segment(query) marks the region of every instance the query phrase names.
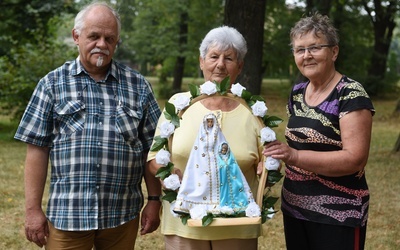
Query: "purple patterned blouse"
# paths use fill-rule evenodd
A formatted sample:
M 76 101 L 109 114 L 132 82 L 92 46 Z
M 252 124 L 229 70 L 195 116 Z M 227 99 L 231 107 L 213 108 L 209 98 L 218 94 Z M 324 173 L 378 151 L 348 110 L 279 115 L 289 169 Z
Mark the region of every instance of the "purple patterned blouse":
M 282 191 L 282 211 L 285 215 L 304 220 L 333 225 L 343 225 L 353 227 L 365 225 L 368 216 L 369 192 L 364 172 L 338 177 L 329 177 L 313 173 L 287 164 Z M 339 122 L 340 118 L 352 111 L 363 109 L 368 109 L 374 114 L 374 107 L 368 95 L 361 84 L 345 76 L 344 75 L 329 96 L 319 105 L 312 107 L 307 105 L 304 100 L 305 90 L 309 82 L 303 82 L 295 85 L 291 93 L 287 108 L 289 119 L 285 134 L 288 143 L 291 147 L 301 150 L 330 151 L 341 150 L 342 144 Z

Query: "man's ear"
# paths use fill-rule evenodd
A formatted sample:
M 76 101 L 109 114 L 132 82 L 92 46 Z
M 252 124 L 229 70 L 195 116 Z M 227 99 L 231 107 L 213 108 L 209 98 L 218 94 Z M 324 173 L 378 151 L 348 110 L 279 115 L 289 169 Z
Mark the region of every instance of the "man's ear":
M 72 37 L 74 41 L 75 44 L 78 45 L 79 45 L 79 36 L 74 28 L 73 30 L 72 28 Z

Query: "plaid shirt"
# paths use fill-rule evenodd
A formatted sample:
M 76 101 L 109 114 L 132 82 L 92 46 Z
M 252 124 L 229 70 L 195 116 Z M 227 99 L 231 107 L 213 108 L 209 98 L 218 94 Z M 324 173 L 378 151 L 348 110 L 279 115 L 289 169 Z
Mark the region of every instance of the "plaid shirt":
M 149 83 L 141 75 L 129 68 L 114 61 L 104 81 L 96 82 L 87 73 L 77 59 L 65 64 L 45 76 L 38 84 L 26 109 L 15 136 L 16 139 L 32 144 L 51 148 L 50 154 L 51 168 L 50 191 L 47 213 L 47 217 L 59 230 L 78 231 L 112 228 L 131 220 L 137 216 L 143 204 L 143 197 L 141 189 L 141 183 L 145 162 L 144 158 L 151 145 L 158 119 L 161 113 Z

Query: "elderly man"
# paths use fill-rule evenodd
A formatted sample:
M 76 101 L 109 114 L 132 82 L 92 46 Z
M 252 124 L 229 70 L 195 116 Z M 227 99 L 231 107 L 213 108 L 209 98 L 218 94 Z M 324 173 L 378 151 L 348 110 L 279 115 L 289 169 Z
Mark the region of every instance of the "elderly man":
M 159 212 L 161 204 L 158 198 L 161 192 L 159 181 L 147 171 L 145 162 L 154 134 L 158 118 L 161 112 L 153 94 L 150 84 L 138 73 L 112 59 L 120 37 L 121 24 L 118 13 L 105 3 L 93 3 L 80 11 L 76 17 L 72 34 L 79 51 L 79 57 L 52 71 L 39 81 L 17 130 L 15 138 L 28 144 L 25 171 L 26 218 L 25 231 L 27 239 L 41 247 L 45 245 L 47 249 L 133 249 L 139 226 L 139 216 L 144 201 L 140 183 L 144 175 L 149 196 L 148 202 L 142 213 L 141 226 L 141 234 L 149 233 L 157 229 L 160 221 Z M 42 209 L 42 199 L 45 186 L 49 159 L 51 167 L 50 190 L 46 216 Z

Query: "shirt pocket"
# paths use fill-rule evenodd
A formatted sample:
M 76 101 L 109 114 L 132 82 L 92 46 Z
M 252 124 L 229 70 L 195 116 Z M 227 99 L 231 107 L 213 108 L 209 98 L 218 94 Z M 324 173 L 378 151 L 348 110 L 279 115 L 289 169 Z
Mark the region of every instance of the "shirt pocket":
M 117 107 L 116 124 L 116 128 L 117 132 L 123 136 L 126 142 L 130 143 L 128 144 L 133 144 L 138 141 L 138 130 L 140 123 L 141 117 L 140 113 L 136 110 L 127 106 L 122 103 L 121 103 Z
M 85 108 L 85 104 L 78 100 L 69 101 L 60 103 L 55 105 L 55 134 L 72 134 L 78 131 L 82 131 L 84 129 L 86 113 Z

